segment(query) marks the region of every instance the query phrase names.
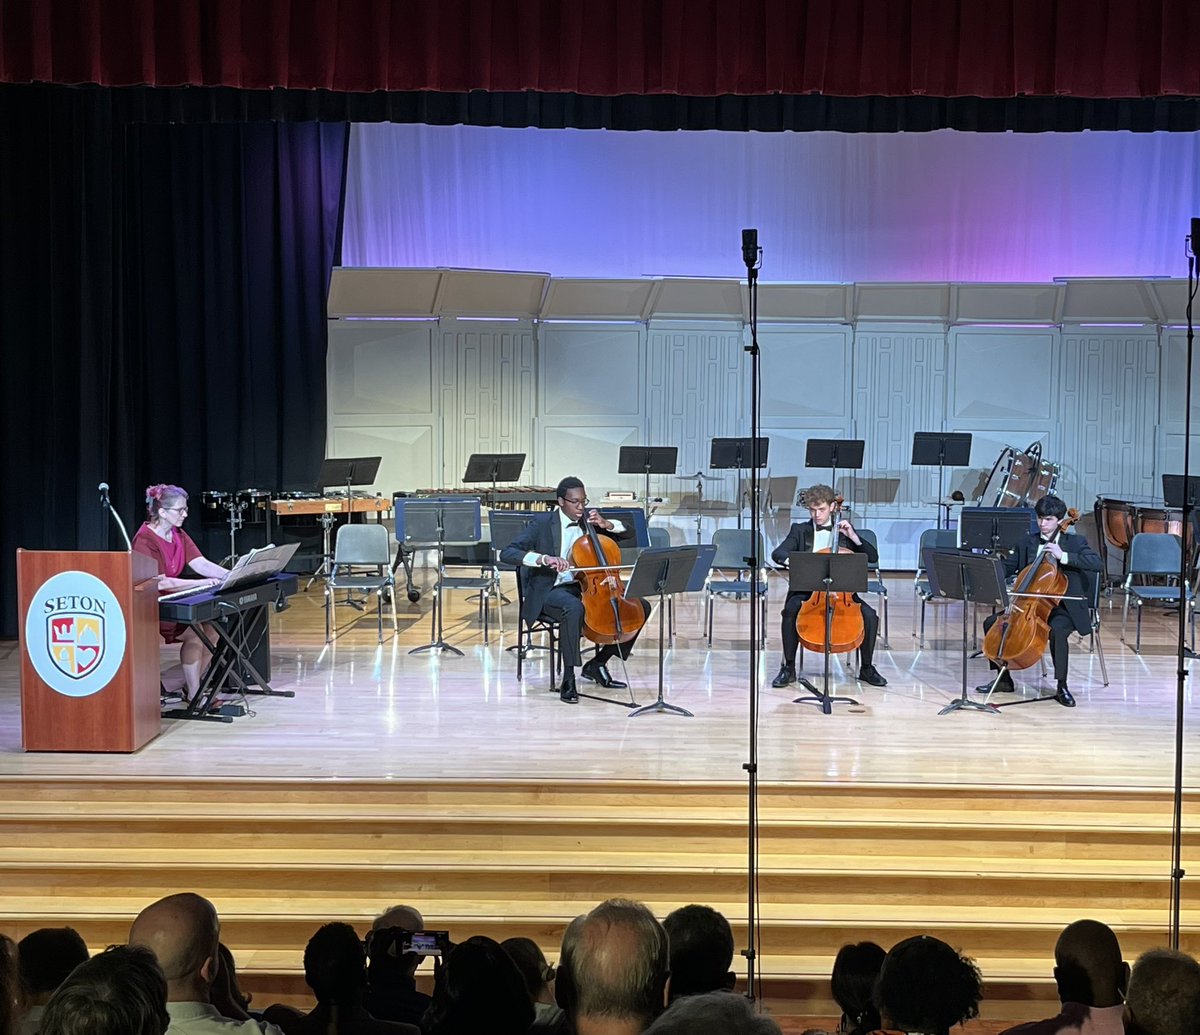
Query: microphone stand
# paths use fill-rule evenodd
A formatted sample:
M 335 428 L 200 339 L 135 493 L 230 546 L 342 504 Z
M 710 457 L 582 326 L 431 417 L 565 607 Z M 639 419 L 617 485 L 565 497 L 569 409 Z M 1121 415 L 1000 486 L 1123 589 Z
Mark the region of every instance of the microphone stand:
M 126 529 L 120 516 L 116 509 L 112 507 L 109 497 L 109 488 L 107 483 L 101 483 L 99 489 L 101 496 L 101 504 L 102 508 L 108 511 L 118 528 L 125 545 L 127 553 L 132 551 L 131 542 L 128 536 Z
M 750 518 L 750 580 L 754 591 L 749 612 L 750 657 L 749 661 L 748 760 L 742 767 L 747 774 L 748 816 L 747 905 L 747 947 L 741 951 L 747 962 L 746 998 L 753 1002 L 759 993 L 757 959 L 760 942 L 759 921 L 757 909 L 758 875 L 758 673 L 760 657 L 759 607 L 755 599 L 762 560 L 757 554 L 761 531 L 761 517 L 757 506 L 752 506 Z M 751 359 L 751 440 L 750 493 L 752 501 L 757 501 L 759 492 L 759 442 L 760 351 L 757 339 L 757 279 L 761 261 L 756 229 L 742 230 L 742 250 L 748 281 L 750 344 L 744 347 Z
M 1184 874 L 1182 862 L 1183 821 L 1182 817 L 1184 729 L 1187 668 L 1184 663 L 1188 653 L 1185 646 L 1187 629 L 1189 601 L 1187 597 L 1189 584 L 1187 537 L 1193 506 L 1190 481 L 1190 451 L 1193 349 L 1194 341 L 1193 300 L 1195 295 L 1196 247 L 1200 240 L 1200 219 L 1192 219 L 1188 253 L 1188 277 L 1186 349 L 1184 454 L 1183 463 L 1182 540 L 1179 589 L 1180 599 L 1177 656 L 1177 676 L 1172 835 L 1171 892 L 1169 931 L 1169 946 L 1178 951 L 1180 942 L 1182 881 Z

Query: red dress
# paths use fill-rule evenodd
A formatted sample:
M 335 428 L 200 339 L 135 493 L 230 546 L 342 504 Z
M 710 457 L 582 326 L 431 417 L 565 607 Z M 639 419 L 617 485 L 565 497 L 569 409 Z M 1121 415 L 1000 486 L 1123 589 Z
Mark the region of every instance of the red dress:
M 138 530 L 132 542 L 132 550 L 154 559 L 159 573 L 170 578 L 178 578 L 190 562 L 203 556 L 193 541 L 181 528 L 173 528 L 171 541 L 164 540 L 145 522 Z M 169 643 L 177 642 L 187 626 L 181 623 L 160 622 L 160 635 Z

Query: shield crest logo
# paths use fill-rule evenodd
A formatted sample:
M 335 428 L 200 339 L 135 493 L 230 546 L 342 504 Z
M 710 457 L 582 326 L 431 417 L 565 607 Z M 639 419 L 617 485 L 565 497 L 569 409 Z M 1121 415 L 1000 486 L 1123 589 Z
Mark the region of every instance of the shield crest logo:
M 59 612 L 47 619 L 47 651 L 55 667 L 72 679 L 83 679 L 96 669 L 104 656 L 105 642 L 105 621 L 103 616 L 90 613 L 67 613 Z

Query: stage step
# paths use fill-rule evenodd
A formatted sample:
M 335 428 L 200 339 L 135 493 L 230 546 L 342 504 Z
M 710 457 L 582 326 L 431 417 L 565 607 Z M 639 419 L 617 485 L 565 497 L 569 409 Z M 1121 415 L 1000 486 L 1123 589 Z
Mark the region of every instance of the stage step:
M 659 916 L 687 902 L 702 901 L 726 913 L 745 946 L 746 880 L 745 788 L 734 784 L 503 781 L 471 782 L 20 778 L 0 779 L 0 928 L 17 938 L 38 926 L 72 924 L 93 947 L 125 940 L 131 918 L 158 895 L 193 889 L 212 898 L 256 1002 L 305 1000 L 299 965 L 304 944 L 319 924 L 337 918 L 364 930 L 379 911 L 398 900 L 421 906 L 429 927 L 502 938 L 521 934 L 537 940 L 553 960 L 568 920 L 611 894 L 643 899 Z M 1053 996 L 1051 952 L 1062 925 L 1092 915 L 1118 929 L 1127 958 L 1164 941 L 1168 915 L 1171 800 L 1166 792 L 998 787 L 984 788 L 761 784 L 759 845 L 763 970 L 768 998 L 811 1016 L 830 1013 L 827 972 L 840 945 L 868 938 L 888 945 L 913 933 L 934 933 L 978 959 L 988 984 L 988 1018 L 1029 1017 Z M 1200 909 L 1184 910 L 1183 948 L 1200 952 Z M 1196 837 L 1188 834 L 1184 865 L 1196 854 Z

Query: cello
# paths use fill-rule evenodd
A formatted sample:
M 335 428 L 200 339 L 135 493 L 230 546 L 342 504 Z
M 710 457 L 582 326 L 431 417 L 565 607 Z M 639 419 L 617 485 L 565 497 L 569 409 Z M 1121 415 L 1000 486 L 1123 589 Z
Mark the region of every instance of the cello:
M 865 634 L 865 626 L 861 610 L 852 593 L 838 592 L 833 593 L 817 591 L 812 593 L 801 607 L 796 619 L 796 628 L 801 644 L 810 651 L 833 654 L 851 652 L 862 644 Z M 824 553 L 837 552 L 852 553 L 856 551 L 839 546 L 840 535 L 837 518 L 844 504 L 844 497 L 836 496 L 831 511 L 831 547 L 816 552 Z M 827 616 L 827 604 L 831 604 L 830 614 Z
M 582 632 L 587 639 L 601 645 L 622 643 L 633 639 L 645 623 L 647 613 L 640 600 L 627 599 L 624 595 L 624 584 L 619 573 L 621 563 L 620 548 L 615 541 L 600 534 L 584 512 L 580 519 L 584 534 L 572 546 L 569 560 L 581 585 L 581 595 L 584 608 Z
M 1018 574 L 1013 591 L 1014 597 L 1007 611 L 1001 614 L 984 636 L 983 654 L 998 666 L 1014 670 L 1023 670 L 1036 664 L 1048 647 L 1050 631 L 1048 621 L 1050 613 L 1065 594 L 1068 586 L 1067 576 L 1061 571 L 1055 558 L 1046 551 L 1041 551 L 1038 556 Z M 1079 511 L 1072 507 L 1058 527 L 1059 533 L 1079 520 Z

